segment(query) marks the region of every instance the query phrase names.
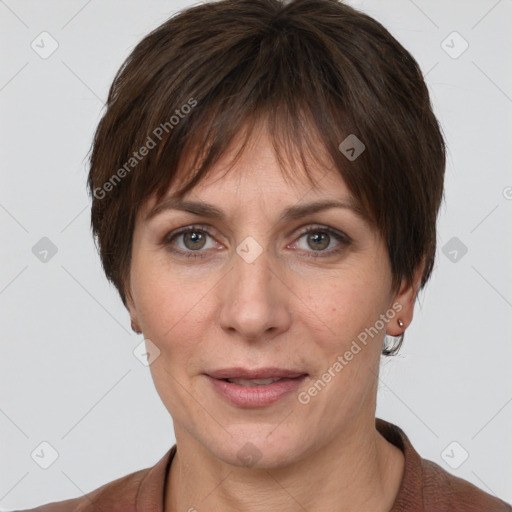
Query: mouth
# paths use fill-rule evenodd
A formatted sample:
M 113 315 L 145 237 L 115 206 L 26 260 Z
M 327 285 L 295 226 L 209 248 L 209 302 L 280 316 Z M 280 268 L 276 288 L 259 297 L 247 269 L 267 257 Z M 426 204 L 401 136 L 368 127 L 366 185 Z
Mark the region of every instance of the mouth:
M 292 391 L 297 389 L 309 374 L 299 370 L 278 368 L 245 369 L 241 368 L 229 368 L 209 372 L 205 374 L 208 379 L 220 396 L 230 403 L 240 407 L 265 407 L 283 398 Z
M 256 369 L 248 369 L 240 367 L 234 367 L 210 371 L 206 373 L 210 377 L 221 380 L 233 380 L 237 379 L 242 380 L 261 380 L 276 379 L 295 378 L 308 373 L 297 369 L 287 369 L 275 367 L 268 367 Z
M 224 381 L 245 387 L 258 386 L 264 386 L 272 384 L 280 381 L 287 380 L 289 379 L 279 378 L 257 379 L 247 379 L 234 378 L 230 379 L 220 379 Z

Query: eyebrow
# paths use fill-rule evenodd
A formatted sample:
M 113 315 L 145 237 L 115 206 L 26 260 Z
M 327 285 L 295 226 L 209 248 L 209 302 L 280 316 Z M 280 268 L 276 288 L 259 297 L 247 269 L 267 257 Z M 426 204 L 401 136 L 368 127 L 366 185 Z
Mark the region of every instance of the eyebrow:
M 225 221 L 227 216 L 222 210 L 211 204 L 200 201 L 191 201 L 169 197 L 153 207 L 145 218 L 145 222 L 148 222 L 155 217 L 165 211 L 172 210 L 183 211 L 209 218 Z M 279 221 L 283 222 L 298 219 L 331 208 L 342 208 L 352 210 L 357 216 L 366 221 L 367 217 L 357 202 L 349 200 L 321 200 L 303 205 L 294 205 L 284 210 L 280 217 Z

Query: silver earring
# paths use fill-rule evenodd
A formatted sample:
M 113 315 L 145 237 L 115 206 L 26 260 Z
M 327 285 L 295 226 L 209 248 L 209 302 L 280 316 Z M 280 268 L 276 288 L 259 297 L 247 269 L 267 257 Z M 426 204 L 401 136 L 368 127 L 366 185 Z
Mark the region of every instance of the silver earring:
M 392 355 L 396 355 L 401 347 L 401 344 L 402 346 L 404 340 L 405 330 L 399 336 L 398 343 L 394 346 L 391 348 L 384 348 L 382 353 L 387 356 Z M 401 328 L 404 326 L 404 322 L 400 319 L 397 319 L 398 326 Z

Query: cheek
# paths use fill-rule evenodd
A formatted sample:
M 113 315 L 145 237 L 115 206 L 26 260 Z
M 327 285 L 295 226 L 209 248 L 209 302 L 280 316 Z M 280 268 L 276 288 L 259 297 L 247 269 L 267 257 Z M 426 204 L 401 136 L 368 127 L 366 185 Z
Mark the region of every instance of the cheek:
M 138 318 L 146 336 L 164 341 L 169 338 L 177 340 L 183 339 L 178 333 L 182 324 L 186 323 L 190 329 L 190 318 L 194 317 L 204 295 L 209 288 L 204 281 L 192 275 L 188 276 L 177 269 L 173 269 L 165 258 L 160 256 L 156 257 L 143 253 L 132 262 L 131 282 Z
M 310 314 L 305 318 L 317 318 L 316 322 L 323 331 L 330 335 L 325 338 L 325 343 L 334 343 L 336 349 L 341 349 L 359 336 L 363 332 L 373 326 L 386 306 L 385 297 L 385 283 L 382 283 L 382 276 L 375 272 L 369 267 L 364 273 L 355 268 L 353 272 L 333 273 L 326 280 L 316 281 L 314 291 L 303 291 L 307 308 L 315 314 Z
M 159 356 L 150 367 L 155 383 L 162 393 L 166 393 L 169 386 L 173 389 L 186 379 L 204 371 L 204 354 L 216 353 L 217 347 L 211 342 L 215 309 L 215 305 L 212 301 L 216 280 L 196 275 L 173 271 L 155 262 L 144 266 L 134 267 L 133 288 L 136 296 L 137 316 L 145 336 L 158 346 L 160 352 Z M 165 397 L 164 403 L 171 404 L 179 398 L 180 393 L 170 393 L 173 395 Z M 175 376 L 178 382 L 173 382 L 172 376 Z
M 329 429 L 357 413 L 363 403 L 371 399 L 376 384 L 375 376 L 378 372 L 378 368 L 385 329 L 374 327 L 386 305 L 381 291 L 376 283 L 377 274 L 368 272 L 364 275 L 356 271 L 331 276 L 328 285 L 324 287 L 324 292 L 307 293 L 305 302 L 308 307 L 303 310 L 309 312 L 305 318 L 303 328 L 309 332 L 317 331 L 311 339 L 313 342 L 312 359 L 317 361 L 316 373 L 301 397 L 301 404 L 307 403 L 304 412 L 313 422 L 316 417 L 330 418 L 330 423 L 317 427 Z

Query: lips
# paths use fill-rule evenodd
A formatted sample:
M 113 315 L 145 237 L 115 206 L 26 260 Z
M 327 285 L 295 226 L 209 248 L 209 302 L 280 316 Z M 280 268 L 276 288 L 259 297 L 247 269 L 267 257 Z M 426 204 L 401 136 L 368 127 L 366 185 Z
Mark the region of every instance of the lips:
M 255 386 L 270 385 L 283 379 L 279 378 L 257 379 L 247 379 L 232 378 L 228 379 L 221 379 L 230 383 L 239 385 L 245 387 Z
M 252 380 L 275 379 L 275 380 L 296 378 L 308 374 L 305 372 L 294 369 L 287 369 L 274 367 L 270 367 L 255 369 L 249 369 L 237 367 L 209 371 L 205 373 L 212 378 L 223 380 L 230 380 L 235 379 L 247 381 Z
M 271 367 L 254 369 L 238 368 L 228 368 L 210 371 L 205 375 L 213 388 L 223 399 L 236 406 L 245 408 L 266 407 L 288 396 L 299 388 L 308 376 L 308 374 L 299 370 Z

